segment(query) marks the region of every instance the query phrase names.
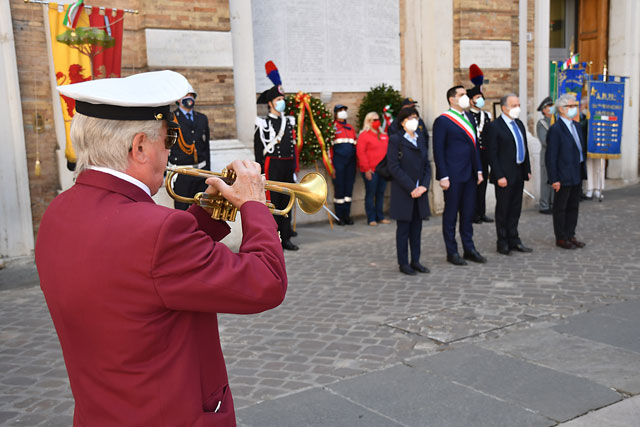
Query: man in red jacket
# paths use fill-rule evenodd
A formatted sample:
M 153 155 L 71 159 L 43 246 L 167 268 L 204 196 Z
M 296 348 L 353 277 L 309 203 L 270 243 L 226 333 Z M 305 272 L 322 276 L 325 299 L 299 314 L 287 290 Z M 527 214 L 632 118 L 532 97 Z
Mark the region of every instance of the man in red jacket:
M 74 426 L 236 426 L 235 413 L 219 339 L 216 313 L 257 313 L 277 306 L 283 301 L 287 286 L 285 264 L 275 221 L 265 205 L 264 186 L 258 163 L 235 160 L 230 166 L 238 175 L 231 187 L 215 176 L 207 180 L 207 193 L 219 192 L 242 212 L 243 240 L 238 254 L 217 242 L 230 232 L 226 222 L 211 220 L 210 213 L 193 204 L 186 212 L 156 205 L 151 197 L 161 187 L 169 151 L 177 136 L 170 128 L 170 105 L 187 93 L 187 81 L 180 74 L 165 70 L 116 79 L 104 79 L 60 87 L 59 92 L 78 101 L 70 134 L 78 156 L 76 185 L 53 200 L 42 218 L 36 246 L 36 259 L 41 285 L 61 344 L 75 402 Z

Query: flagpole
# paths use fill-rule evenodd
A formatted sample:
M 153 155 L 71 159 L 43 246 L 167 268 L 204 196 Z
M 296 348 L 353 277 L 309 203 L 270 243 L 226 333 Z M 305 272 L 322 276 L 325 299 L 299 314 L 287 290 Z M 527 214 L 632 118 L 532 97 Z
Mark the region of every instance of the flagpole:
M 51 3 L 47 0 L 24 0 L 25 4 L 26 3 L 48 5 Z M 139 10 L 124 9 L 120 9 L 122 10 L 126 13 L 135 14 L 139 14 Z M 84 4 L 86 8 L 97 8 L 101 10 L 102 10 L 106 9 L 104 7 L 100 7 L 88 5 Z

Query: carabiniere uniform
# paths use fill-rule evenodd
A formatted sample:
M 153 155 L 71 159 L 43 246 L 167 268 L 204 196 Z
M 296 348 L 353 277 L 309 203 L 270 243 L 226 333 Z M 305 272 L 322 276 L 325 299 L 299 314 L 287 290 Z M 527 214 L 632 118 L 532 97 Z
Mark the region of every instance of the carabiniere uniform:
M 194 110 L 190 111 L 193 115 L 193 121 L 189 120 L 179 107 L 174 113 L 180 126 L 180 134 L 177 143 L 172 147 L 168 161 L 169 165 L 188 166 L 200 169 L 210 170 L 210 130 L 207 116 Z M 176 193 L 190 198 L 198 192 L 202 192 L 206 190 L 207 186 L 204 179 L 181 174 L 177 177 L 174 187 Z M 189 207 L 189 204 L 178 202 L 174 202 L 175 208 L 185 210 Z
M 283 182 L 294 182 L 294 175 L 296 168 L 295 139 L 294 134 L 295 118 L 291 116 L 286 116 L 282 113 L 278 116 L 270 113 L 265 117 L 257 117 L 255 123 L 254 146 L 256 162 L 260 163 L 266 179 Z M 274 215 L 282 241 L 287 242 L 292 236 L 291 215 L 286 216 Z M 284 194 L 273 192 L 267 192 L 267 196 L 278 210 L 286 207 L 290 198 Z
M 474 216 L 475 222 L 480 218 L 486 217 L 486 203 L 485 199 L 489 173 L 489 156 L 486 138 L 486 127 L 492 120 L 491 114 L 481 109 L 470 109 L 469 112 L 472 115 L 477 132 L 477 140 L 482 168 L 483 177 L 485 178 L 482 183 L 478 186 L 476 194 L 476 200 Z M 481 92 L 477 86 L 467 91 L 470 98 Z

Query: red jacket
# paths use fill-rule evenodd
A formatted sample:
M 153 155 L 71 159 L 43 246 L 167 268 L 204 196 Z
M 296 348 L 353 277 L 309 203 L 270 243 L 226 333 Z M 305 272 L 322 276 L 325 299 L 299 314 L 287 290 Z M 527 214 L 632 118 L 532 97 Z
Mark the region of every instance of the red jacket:
M 368 131 L 364 131 L 359 135 L 356 147 L 357 156 L 359 167 L 361 172 L 366 172 L 370 170 L 375 171 L 375 168 L 378 164 L 385 156 L 387 152 L 387 148 L 389 139 L 387 134 L 382 133 L 378 135 L 375 131 L 370 130 Z
M 142 190 L 130 183 L 105 173 L 91 170 L 79 174 L 75 186 L 54 199 L 44 214 L 38 234 L 35 255 L 41 286 L 60 340 L 75 402 L 74 426 L 236 426 L 234 408 L 218 334 L 217 313 L 256 313 L 275 307 L 283 301 L 287 285 L 285 263 L 275 221 L 265 205 L 249 201 L 242 206 L 243 238 L 239 253 L 233 253 L 224 245 L 216 242 L 229 233 L 227 223 L 213 220 L 197 205 L 184 212 L 159 206 Z M 220 401 L 219 412 L 214 412 Z

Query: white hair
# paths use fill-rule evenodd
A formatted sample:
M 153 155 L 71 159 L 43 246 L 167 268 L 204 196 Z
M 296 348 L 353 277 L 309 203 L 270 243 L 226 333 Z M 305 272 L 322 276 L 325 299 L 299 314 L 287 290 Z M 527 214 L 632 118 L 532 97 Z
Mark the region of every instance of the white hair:
M 562 95 L 557 99 L 555 104 L 556 108 L 564 107 L 573 102 L 576 102 L 577 100 L 576 96 L 574 94 L 566 93 Z
M 128 154 L 131 148 L 135 135 L 139 133 L 146 134 L 148 138 L 155 140 L 161 136 L 162 128 L 162 121 L 148 120 L 139 121 L 110 120 L 91 117 L 76 112 L 72 120 L 70 133 L 71 139 L 77 158 L 75 171 L 76 175 L 92 166 L 100 166 L 109 168 L 122 172 L 128 168 Z

